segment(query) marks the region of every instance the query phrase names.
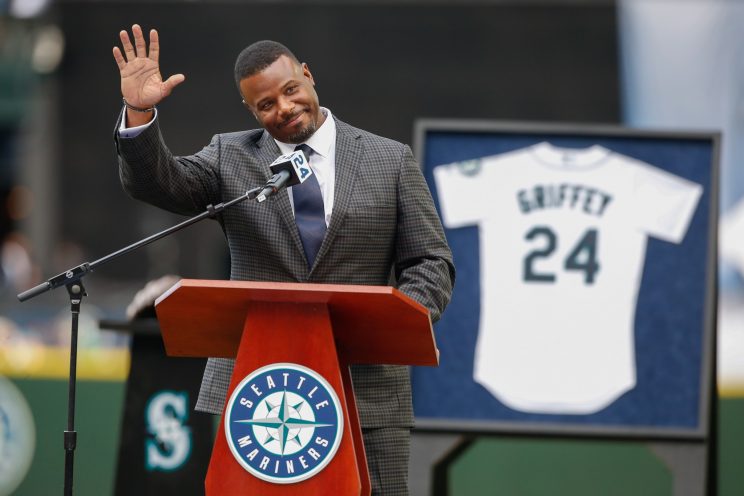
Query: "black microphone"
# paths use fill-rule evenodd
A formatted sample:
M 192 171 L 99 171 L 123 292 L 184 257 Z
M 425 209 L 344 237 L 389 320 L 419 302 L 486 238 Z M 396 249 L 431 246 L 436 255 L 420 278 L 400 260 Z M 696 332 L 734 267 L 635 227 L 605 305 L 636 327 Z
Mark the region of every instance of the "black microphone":
M 278 157 L 269 167 L 274 174 L 256 197 L 257 202 L 262 202 L 282 189 L 291 186 L 302 183 L 313 174 L 303 150 L 297 150 L 289 154 Z

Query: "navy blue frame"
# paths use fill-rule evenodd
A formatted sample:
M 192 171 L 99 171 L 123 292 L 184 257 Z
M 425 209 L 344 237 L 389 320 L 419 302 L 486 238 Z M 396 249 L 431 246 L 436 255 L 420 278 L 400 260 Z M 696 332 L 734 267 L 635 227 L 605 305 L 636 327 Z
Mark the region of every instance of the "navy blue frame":
M 719 134 L 714 132 L 677 132 L 643 131 L 611 126 L 588 126 L 457 120 L 419 120 L 416 125 L 414 145 L 426 179 L 439 209 L 432 169 L 438 165 L 502 153 L 546 141 L 560 147 L 586 147 L 597 144 L 647 163 L 702 185 L 703 193 L 683 242 L 678 245 L 649 238 L 641 288 L 639 292 L 635 330 L 638 385 L 605 409 L 590 415 L 560 415 L 532 414 L 513 410 L 501 403 L 471 378 L 479 312 L 479 272 L 478 227 L 445 230 L 457 266 L 457 282 L 451 303 L 434 329 L 441 356 L 439 368 L 412 368 L 412 376 L 417 427 L 422 430 L 511 432 L 602 435 L 653 438 L 705 438 L 709 429 L 710 401 L 714 390 L 716 250 L 718 207 L 718 176 Z

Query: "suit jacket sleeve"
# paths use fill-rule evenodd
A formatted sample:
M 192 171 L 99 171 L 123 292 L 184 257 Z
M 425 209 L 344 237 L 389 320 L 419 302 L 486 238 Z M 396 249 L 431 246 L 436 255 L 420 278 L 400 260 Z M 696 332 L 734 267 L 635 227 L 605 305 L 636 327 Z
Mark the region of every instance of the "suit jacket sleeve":
M 220 150 L 219 136 L 215 136 L 210 144 L 194 155 L 185 157 L 175 157 L 164 143 L 157 120 L 135 138 L 122 138 L 116 130 L 114 137 L 118 154 L 120 179 L 125 191 L 133 197 L 170 211 L 185 215 L 192 215 L 202 212 L 207 205 L 221 202 L 219 170 Z
M 420 169 L 409 147 L 404 146 L 398 185 L 398 219 L 395 256 L 395 273 L 398 289 L 428 308 L 433 322 L 437 321 L 450 299 L 455 279 L 455 271 L 450 250 L 446 240 L 440 220 L 435 209 L 431 195 Z

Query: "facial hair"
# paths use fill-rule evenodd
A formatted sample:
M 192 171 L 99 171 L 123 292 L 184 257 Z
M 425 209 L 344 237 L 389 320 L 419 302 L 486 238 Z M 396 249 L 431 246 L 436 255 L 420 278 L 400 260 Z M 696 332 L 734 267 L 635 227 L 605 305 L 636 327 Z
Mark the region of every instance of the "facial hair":
M 289 143 L 296 144 L 302 143 L 306 141 L 316 132 L 317 128 L 315 121 L 310 121 L 307 126 L 300 130 L 296 133 L 289 136 L 288 139 Z

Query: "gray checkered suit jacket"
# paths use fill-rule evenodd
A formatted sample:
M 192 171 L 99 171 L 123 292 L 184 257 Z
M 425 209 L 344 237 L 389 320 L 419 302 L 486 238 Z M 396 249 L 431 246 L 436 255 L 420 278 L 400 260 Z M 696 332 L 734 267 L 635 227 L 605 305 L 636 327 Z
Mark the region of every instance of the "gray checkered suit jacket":
M 361 130 L 337 120 L 335 196 L 333 214 L 324 240 L 312 268 L 308 269 L 287 191 L 282 191 L 263 204 L 245 202 L 224 211 L 218 219 L 227 239 L 231 256 L 231 279 L 238 280 L 374 285 L 389 285 L 393 274 L 396 287 L 428 308 L 435 322 L 449 301 L 454 281 L 452 258 L 427 186 L 408 146 Z M 191 215 L 203 212 L 208 204 L 216 204 L 240 196 L 250 189 L 265 183 L 271 176 L 269 165 L 280 153 L 275 141 L 262 129 L 215 135 L 208 146 L 192 156 L 174 157 L 164 143 L 156 123 L 135 138 L 116 138 L 122 185 L 131 196 L 176 213 Z M 352 375 L 362 427 L 368 428 L 391 426 L 411 426 L 413 422 L 409 373 L 405 366 L 354 365 Z M 209 359 L 205 371 L 196 410 L 222 414 L 234 362 L 226 359 Z

